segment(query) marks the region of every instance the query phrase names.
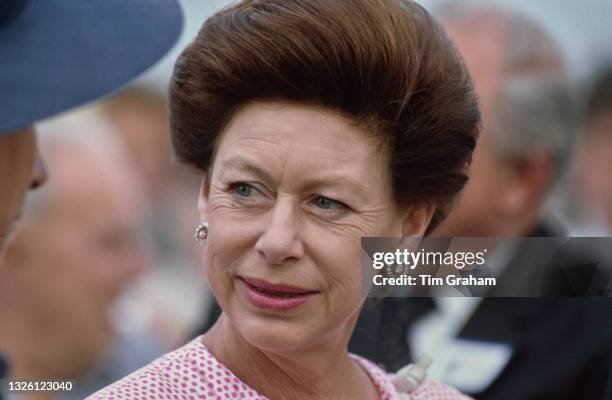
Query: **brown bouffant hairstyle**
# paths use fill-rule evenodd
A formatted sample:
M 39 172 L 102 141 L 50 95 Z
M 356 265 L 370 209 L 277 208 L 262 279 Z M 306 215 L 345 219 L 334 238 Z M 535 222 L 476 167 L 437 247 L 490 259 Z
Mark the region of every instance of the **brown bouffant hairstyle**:
M 445 217 L 454 199 L 468 180 L 467 171 L 478 133 L 480 114 L 470 77 L 460 56 L 440 25 L 421 6 L 410 0 L 243 0 L 215 14 L 206 20 L 194 41 L 184 50 L 176 63 L 170 87 L 170 116 L 173 145 L 178 159 L 207 173 L 211 166 L 216 140 L 239 107 L 257 100 L 286 100 L 318 105 L 339 112 L 379 137 L 387 149 L 394 200 L 401 207 L 434 202 L 436 209 L 428 233 Z

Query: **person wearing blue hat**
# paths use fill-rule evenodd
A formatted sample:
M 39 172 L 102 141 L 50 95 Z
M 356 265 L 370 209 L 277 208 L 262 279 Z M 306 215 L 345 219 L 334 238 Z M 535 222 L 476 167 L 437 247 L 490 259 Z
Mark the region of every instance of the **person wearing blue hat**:
M 143 72 L 167 53 L 177 40 L 182 30 L 183 20 L 181 8 L 175 0 L 0 0 L 0 280 L 2 275 L 2 260 L 10 243 L 11 232 L 22 211 L 26 192 L 43 184 L 46 180 L 45 167 L 38 152 L 34 122 L 94 100 L 117 90 Z M 0 379 L 6 369 L 4 361 L 0 359 Z
M 176 42 L 182 29 L 182 14 L 179 4 L 174 0 L 0 0 L 0 258 L 6 249 L 12 226 L 19 217 L 26 191 L 41 185 L 45 180 L 44 166 L 38 154 L 33 123 L 39 120 L 88 102 L 117 90 L 159 60 Z

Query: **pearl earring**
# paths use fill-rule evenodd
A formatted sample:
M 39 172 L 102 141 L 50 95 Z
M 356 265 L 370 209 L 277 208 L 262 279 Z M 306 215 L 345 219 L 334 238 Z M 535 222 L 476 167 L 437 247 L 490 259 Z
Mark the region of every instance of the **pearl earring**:
M 199 225 L 196 229 L 195 234 L 195 238 L 201 245 L 205 241 L 208 235 L 208 223 L 204 222 Z

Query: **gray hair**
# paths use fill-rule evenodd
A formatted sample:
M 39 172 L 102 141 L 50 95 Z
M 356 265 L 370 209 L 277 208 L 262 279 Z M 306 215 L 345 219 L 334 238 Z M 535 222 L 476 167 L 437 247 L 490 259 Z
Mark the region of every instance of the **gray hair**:
M 535 149 L 545 151 L 552 156 L 555 163 L 555 178 L 559 178 L 569 161 L 579 123 L 578 104 L 575 91 L 565 75 L 563 57 L 559 46 L 549 33 L 530 18 L 521 13 L 502 6 L 469 1 L 439 3 L 434 10 L 434 14 L 444 22 L 461 28 L 493 21 L 504 33 L 504 48 L 502 64 L 504 81 L 499 88 L 495 102 L 485 124 L 487 131 L 491 133 L 498 156 L 509 158 L 529 157 Z
M 495 20 L 497 26 L 504 31 L 506 39 L 504 44 L 505 48 L 503 64 L 505 72 L 512 74 L 520 72 L 546 60 L 555 60 L 562 64 L 562 52 L 556 41 L 551 34 L 529 17 L 519 11 L 497 4 L 491 4 L 480 1 L 445 1 L 437 4 L 431 12 L 443 22 L 461 26 L 471 26 L 480 24 L 485 21 Z
M 552 157 L 555 169 L 554 178 L 559 178 L 569 162 L 579 126 L 580 119 L 574 89 L 560 76 L 541 76 L 533 75 L 512 78 L 505 81 L 497 96 L 488 128 L 499 156 L 514 159 L 527 157 L 535 151 L 544 151 Z

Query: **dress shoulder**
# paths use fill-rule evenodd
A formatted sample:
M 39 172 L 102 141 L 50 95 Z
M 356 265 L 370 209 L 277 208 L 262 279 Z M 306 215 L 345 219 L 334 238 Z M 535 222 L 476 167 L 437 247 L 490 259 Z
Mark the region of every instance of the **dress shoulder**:
M 451 387 L 437 381 L 426 378 L 410 395 L 410 400 L 471 400 L 471 398 L 462 394 Z M 393 400 L 400 399 L 400 395 L 395 388 L 392 382 L 393 375 L 386 372 L 381 368 L 372 362 L 356 355 L 351 355 L 368 373 L 377 387 L 381 396 L 381 400 L 385 400 L 389 399 Z
M 424 381 L 411 395 L 412 400 L 472 400 L 472 399 L 453 388 L 440 382 L 426 378 Z
M 235 375 L 212 356 L 201 342 L 200 336 L 186 345 L 161 357 L 144 367 L 90 396 L 86 400 L 121 400 L 125 399 L 188 400 L 194 399 L 215 400 L 237 399 L 268 400 L 238 379 Z
M 161 357 L 144 367 L 90 396 L 87 400 L 147 400 L 151 399 L 162 400 L 229 400 L 234 399 L 269 400 L 238 378 L 209 352 L 198 337 L 186 345 Z M 381 400 L 396 400 L 400 397 L 392 383 L 392 376 L 373 363 L 361 357 L 351 355 L 366 371 L 376 386 Z M 425 380 L 411 395 L 411 400 L 470 400 L 458 392 L 443 384 L 430 380 Z

